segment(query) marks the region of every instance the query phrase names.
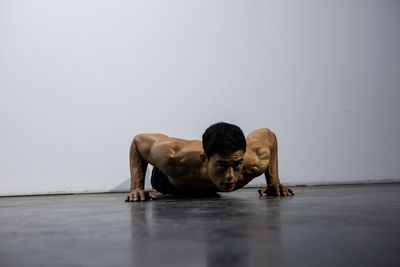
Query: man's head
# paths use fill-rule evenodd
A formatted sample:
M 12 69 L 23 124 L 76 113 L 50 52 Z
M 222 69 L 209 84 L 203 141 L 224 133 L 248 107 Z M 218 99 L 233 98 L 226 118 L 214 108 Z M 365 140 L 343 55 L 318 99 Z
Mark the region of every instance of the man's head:
M 246 140 L 242 131 L 238 126 L 222 122 L 210 126 L 204 133 L 202 137 L 202 141 L 204 152 L 201 156 L 202 161 L 207 170 L 209 176 L 214 184 L 222 191 L 231 191 L 234 189 L 243 168 L 243 164 L 244 154 L 246 150 Z

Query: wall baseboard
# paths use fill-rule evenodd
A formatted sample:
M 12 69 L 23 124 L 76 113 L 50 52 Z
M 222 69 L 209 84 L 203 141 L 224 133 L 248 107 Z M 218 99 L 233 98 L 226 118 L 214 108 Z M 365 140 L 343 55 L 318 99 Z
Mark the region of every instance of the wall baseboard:
M 386 179 L 382 180 L 365 180 L 359 181 L 337 182 L 329 182 L 307 183 L 285 183 L 285 186 L 290 187 L 301 187 L 324 186 L 335 186 L 358 185 L 362 185 L 385 184 L 395 184 L 400 183 L 400 179 Z M 102 194 L 123 193 L 127 193 L 130 191 L 124 190 L 120 190 L 98 191 L 93 191 L 87 190 L 85 191 L 78 191 L 70 192 L 66 191 L 60 192 L 36 193 L 36 194 L 6 195 L 0 195 L 0 197 L 24 197 L 45 196 L 52 196 L 73 195 L 96 194 Z M 243 188 L 255 188 L 264 187 L 266 184 L 253 184 Z
M 387 184 L 400 183 L 400 178 L 398 179 L 393 179 L 373 180 L 366 180 L 348 181 L 334 182 L 330 182 L 300 183 L 284 183 L 285 186 L 290 187 L 299 187 L 320 186 L 334 186 L 355 185 L 361 185 L 382 184 Z M 250 185 L 245 187 L 253 187 L 251 188 L 258 187 L 264 187 L 265 183 L 258 183 Z

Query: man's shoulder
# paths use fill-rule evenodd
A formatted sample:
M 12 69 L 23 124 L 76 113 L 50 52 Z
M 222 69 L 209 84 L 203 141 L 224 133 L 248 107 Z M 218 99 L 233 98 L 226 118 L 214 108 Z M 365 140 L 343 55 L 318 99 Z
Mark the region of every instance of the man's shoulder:
M 201 141 L 193 140 L 188 140 L 180 138 L 165 136 L 167 135 L 163 135 L 158 138 L 154 145 L 164 150 L 169 150 L 170 153 L 172 153 L 176 154 L 183 151 L 188 152 L 199 149 L 198 148 L 200 143 L 200 147 L 201 145 Z
M 177 150 L 183 147 L 188 141 L 184 139 L 173 137 L 168 136 L 164 134 L 158 133 L 142 133 L 137 135 L 136 135 L 134 139 L 137 143 L 141 144 L 145 144 L 149 145 L 153 147 L 158 147 L 164 149 L 162 150 L 169 149 Z
M 247 139 L 247 144 L 250 148 L 264 146 L 270 147 L 272 144 L 276 143 L 276 135 L 273 131 L 268 128 L 262 128 L 254 131 L 247 136 L 246 141 Z
M 201 141 L 193 140 L 187 140 L 179 138 L 171 137 L 164 135 L 157 137 L 155 142 L 151 145 L 150 153 L 154 163 L 157 165 L 162 165 L 159 167 L 175 167 L 178 165 L 191 163 L 195 159 L 200 157 L 197 155 L 202 148 Z
M 275 134 L 271 129 L 267 128 L 261 128 L 253 131 L 249 134 L 247 138 L 269 138 Z

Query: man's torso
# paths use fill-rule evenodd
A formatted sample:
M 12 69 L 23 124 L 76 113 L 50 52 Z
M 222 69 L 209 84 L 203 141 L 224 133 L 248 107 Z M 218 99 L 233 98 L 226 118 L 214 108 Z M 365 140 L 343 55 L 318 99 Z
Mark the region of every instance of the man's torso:
M 151 151 L 154 165 L 164 172 L 173 186 L 180 189 L 217 190 L 204 170 L 200 158 L 200 154 L 204 152 L 201 141 L 193 140 L 187 140 L 165 137 L 161 138 L 153 147 Z M 254 178 L 265 173 L 269 165 L 270 158 L 271 144 L 273 141 L 272 132 L 267 129 L 261 129 L 253 131 L 246 139 L 247 147 L 244 157 L 243 169 L 235 189 L 239 189 L 248 183 Z

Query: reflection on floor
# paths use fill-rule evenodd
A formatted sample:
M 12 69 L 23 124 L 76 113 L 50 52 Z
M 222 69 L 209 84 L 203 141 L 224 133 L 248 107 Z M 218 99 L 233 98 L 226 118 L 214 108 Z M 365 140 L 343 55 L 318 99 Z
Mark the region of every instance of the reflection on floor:
M 160 200 L 138 203 L 123 203 L 125 194 L 105 194 L 0 198 L 0 266 L 7 266 L 397 266 L 400 259 L 400 184 L 383 185 L 307 187 L 295 188 L 296 197 L 258 197 L 257 189 L 249 188 L 207 199 L 187 199 L 165 198 Z

